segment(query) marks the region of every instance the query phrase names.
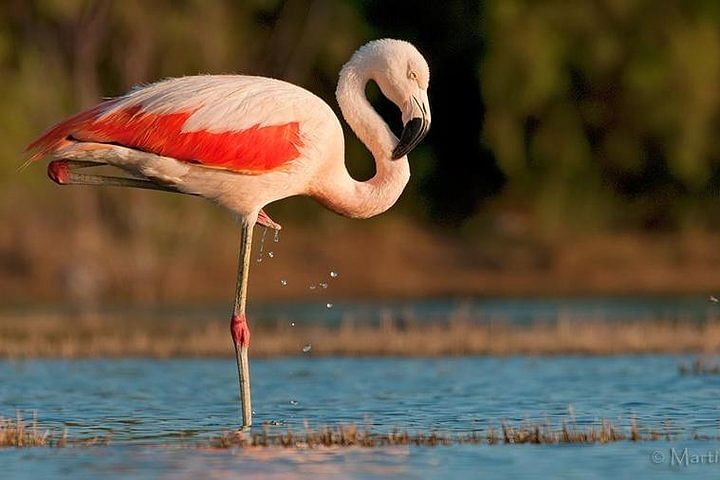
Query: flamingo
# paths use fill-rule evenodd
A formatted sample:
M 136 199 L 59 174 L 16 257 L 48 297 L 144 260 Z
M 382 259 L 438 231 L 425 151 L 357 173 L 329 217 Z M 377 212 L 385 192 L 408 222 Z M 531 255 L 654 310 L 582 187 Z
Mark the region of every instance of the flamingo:
M 282 228 L 262 210 L 267 204 L 290 196 L 307 195 L 341 215 L 354 218 L 368 218 L 386 211 L 396 202 L 411 177 L 407 154 L 423 139 L 429 128 L 431 119 L 428 96 L 429 70 L 426 60 L 412 44 L 401 40 L 382 39 L 371 41 L 358 49 L 340 71 L 336 97 L 345 120 L 375 158 L 376 174 L 363 183 L 351 178 L 344 163 L 344 138 L 341 123 L 327 103 L 305 89 L 277 79 L 239 75 L 204 75 L 165 79 L 149 85 L 136 87 L 123 96 L 112 98 L 54 125 L 27 147 L 33 154 L 28 162 L 49 157 L 48 176 L 58 184 L 136 187 L 201 196 L 224 206 L 238 216 L 241 228 L 237 281 L 230 328 L 237 361 L 243 429 L 253 425 L 248 355 L 250 332 L 246 316 L 247 289 L 253 229 L 256 223 L 278 230 Z M 370 80 L 375 81 L 383 94 L 400 108 L 404 125 L 399 140 L 367 100 L 364 89 Z M 77 171 L 106 164 L 124 171 L 122 176 L 94 175 Z

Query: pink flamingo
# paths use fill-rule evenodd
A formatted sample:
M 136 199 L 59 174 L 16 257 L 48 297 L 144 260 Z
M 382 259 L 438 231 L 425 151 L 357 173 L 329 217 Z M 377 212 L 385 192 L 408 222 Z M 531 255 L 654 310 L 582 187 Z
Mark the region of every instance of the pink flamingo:
M 346 217 L 367 218 L 384 212 L 396 202 L 410 178 L 407 155 L 427 133 L 431 119 L 428 100 L 429 67 L 422 55 L 408 42 L 386 39 L 371 41 L 357 50 L 340 72 L 336 96 L 346 122 L 374 156 L 377 174 L 365 183 L 352 179 L 344 165 L 344 138 L 340 122 L 326 102 L 303 88 L 275 79 L 237 75 L 207 75 L 169 79 L 133 89 L 123 96 L 107 100 L 50 128 L 27 148 L 34 151 L 31 161 L 49 156 L 48 175 L 58 184 L 106 185 L 153 189 L 202 196 L 228 208 L 239 216 L 242 229 L 235 300 L 231 321 L 231 331 L 238 367 L 243 427 L 252 425 L 248 355 L 250 333 L 245 313 L 253 227 L 257 223 L 275 229 L 281 229 L 261 209 L 269 203 L 294 195 L 309 195 L 328 208 Z M 399 140 L 366 99 L 364 86 L 373 79 L 385 96 L 400 108 L 404 127 Z M 89 175 L 76 170 L 107 164 L 123 170 L 127 176 Z

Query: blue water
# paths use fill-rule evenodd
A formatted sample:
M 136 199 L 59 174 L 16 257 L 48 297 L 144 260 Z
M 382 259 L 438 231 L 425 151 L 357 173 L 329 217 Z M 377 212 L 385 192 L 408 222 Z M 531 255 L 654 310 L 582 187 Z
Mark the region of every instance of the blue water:
M 175 478 L 220 477 L 241 474 L 245 477 L 442 478 L 492 477 L 641 478 L 651 474 L 660 478 L 678 474 L 717 478 L 720 464 L 669 466 L 670 448 L 699 454 L 720 449 L 720 442 L 688 440 L 693 431 L 714 436 L 718 435 L 720 376 L 679 376 L 677 366 L 688 357 L 668 356 L 603 357 L 394 359 L 302 358 L 251 361 L 255 423 L 274 422 L 276 430 L 302 426 L 305 420 L 315 426 L 342 422 L 371 423 L 377 432 L 397 427 L 414 431 L 464 432 L 481 431 L 502 421 L 547 420 L 556 425 L 566 419 L 571 405 L 579 425 L 594 423 L 603 418 L 627 427 L 633 414 L 640 425 L 661 428 L 666 425 L 679 436 L 672 441 L 591 445 L 473 445 L 442 447 L 400 447 L 378 450 L 351 449 L 285 450 L 276 449 L 212 450 L 196 447 L 211 437 L 238 426 L 237 374 L 232 360 L 41 360 L 0 362 L 0 414 L 13 417 L 19 409 L 27 419 L 35 409 L 43 425 L 66 429 L 71 438 L 110 436 L 110 446 L 51 449 L 0 449 L 0 470 L 3 478 Z M 650 460 L 655 449 L 666 458 L 657 465 Z
M 324 291 L 319 291 L 318 301 L 258 303 L 251 305 L 250 313 L 253 318 L 273 321 L 277 319 L 290 318 L 294 320 L 335 325 L 344 319 L 352 319 L 371 324 L 376 323 L 386 315 L 396 320 L 429 321 L 446 320 L 454 316 L 473 321 L 499 321 L 517 324 L 526 324 L 539 321 L 553 321 L 560 317 L 576 320 L 595 320 L 616 321 L 639 320 L 704 320 L 720 316 L 720 305 L 709 300 L 710 296 L 621 296 L 512 298 L 421 299 L 373 301 L 336 301 Z M 328 310 L 326 306 L 326 300 L 332 300 L 333 308 Z M 227 307 L 217 307 L 217 314 L 227 311 Z M 187 308 L 182 308 L 183 312 L 187 313 Z M 205 308 L 200 312 L 207 313 Z
M 387 317 L 400 321 L 431 322 L 456 317 L 475 322 L 491 321 L 524 324 L 541 321 L 553 321 L 557 319 L 621 321 L 634 320 L 674 320 L 697 321 L 716 319 L 720 316 L 720 304 L 710 301 L 710 295 L 720 296 L 719 292 L 710 292 L 706 295 L 682 296 L 574 297 L 500 298 L 421 299 L 358 301 L 345 301 L 333 297 L 330 291 L 318 288 L 313 292 L 314 299 L 300 302 L 252 302 L 247 309 L 254 325 L 264 322 L 273 324 L 280 320 L 329 325 L 335 325 L 348 319 L 372 325 Z M 136 317 L 148 317 L 157 320 L 191 319 L 203 323 L 209 318 L 225 319 L 231 309 L 231 304 L 183 305 L 150 307 L 106 306 L 97 313 Z M 37 317 L 45 313 L 55 314 L 63 309 L 57 306 L 35 307 L 22 305 L 16 307 L 0 306 L 5 315 Z M 329 302 L 333 308 L 326 308 Z

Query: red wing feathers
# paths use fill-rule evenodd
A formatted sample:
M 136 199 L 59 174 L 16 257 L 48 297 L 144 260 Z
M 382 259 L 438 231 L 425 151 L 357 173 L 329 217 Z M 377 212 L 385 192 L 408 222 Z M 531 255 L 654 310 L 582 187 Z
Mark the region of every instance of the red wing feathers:
M 69 138 L 81 141 L 116 144 L 188 162 L 245 173 L 260 173 L 274 169 L 300 156 L 299 149 L 302 145 L 298 121 L 268 126 L 255 126 L 242 130 L 232 130 L 216 133 L 203 130 L 193 131 L 183 131 L 183 127 L 194 111 L 161 114 L 144 111 L 141 106 L 131 106 L 103 115 L 114 101 L 110 100 L 84 112 L 78 114 L 53 127 L 30 145 L 27 149 L 36 151 L 31 160 L 39 159 L 64 146 Z

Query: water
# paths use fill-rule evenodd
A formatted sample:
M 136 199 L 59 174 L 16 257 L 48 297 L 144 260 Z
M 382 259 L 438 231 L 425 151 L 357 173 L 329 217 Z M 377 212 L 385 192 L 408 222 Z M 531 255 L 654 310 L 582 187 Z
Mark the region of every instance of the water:
M 567 417 L 570 405 L 580 426 L 604 418 L 626 427 L 634 414 L 639 424 L 661 428 L 663 421 L 684 432 L 678 440 L 640 443 L 625 442 L 602 445 L 473 445 L 442 447 L 397 447 L 374 450 L 353 449 L 283 450 L 212 450 L 195 446 L 238 424 L 237 381 L 233 360 L 158 359 L 0 361 L 0 414 L 11 417 L 19 409 L 27 419 L 35 409 L 43 425 L 66 428 L 71 439 L 110 435 L 110 447 L 51 449 L 6 449 L 0 451 L 3 478 L 100 478 L 185 478 L 233 476 L 264 478 L 276 476 L 366 478 L 465 478 L 482 476 L 524 478 L 644 478 L 650 475 L 665 478 L 679 474 L 715 478 L 719 465 L 669 466 L 666 461 L 653 465 L 650 455 L 670 455 L 670 447 L 700 454 L 717 448 L 718 443 L 685 440 L 692 430 L 717 436 L 720 413 L 716 395 L 720 386 L 719 376 L 679 376 L 676 366 L 690 357 L 674 356 L 455 358 L 427 359 L 372 358 L 360 359 L 303 357 L 288 359 L 254 359 L 251 364 L 255 421 L 272 423 L 274 429 L 301 428 L 305 419 L 312 425 L 369 422 L 377 432 L 397 427 L 411 431 L 469 432 L 482 430 L 503 420 L 518 422 L 528 419 L 558 424 Z
M 267 227 L 263 227 L 263 231 L 261 235 L 260 241 L 259 250 L 256 260 L 257 263 L 261 263 L 263 260 L 264 248 L 265 240 L 267 233 L 268 228 Z
M 524 324 L 568 318 L 578 321 L 589 320 L 619 321 L 636 320 L 668 320 L 701 321 L 710 318 L 717 318 L 720 313 L 720 304 L 713 301 L 711 297 L 700 295 L 696 296 L 640 297 L 580 297 L 558 298 L 489 298 L 363 301 L 334 301 L 332 311 L 326 311 L 326 304 L 315 301 L 299 302 L 252 302 L 248 309 L 253 319 L 275 321 L 279 318 L 291 317 L 298 321 L 335 325 L 348 318 L 374 324 L 389 316 L 399 320 L 405 319 L 420 322 L 446 321 L 451 317 L 461 317 L 473 321 L 494 321 Z M 217 315 L 224 315 L 227 307 L 217 308 Z M 316 290 L 323 285 L 309 284 L 309 290 Z
M 493 321 L 523 324 L 567 318 L 579 321 L 588 320 L 622 321 L 633 320 L 662 320 L 701 321 L 718 317 L 720 313 L 720 304 L 713 301 L 710 296 L 620 297 L 508 298 L 427 299 L 360 301 L 334 300 L 332 309 L 327 309 L 324 297 L 317 298 L 317 294 L 326 293 L 314 282 L 307 287 L 314 299 L 300 302 L 295 301 L 269 302 L 251 301 L 248 306 L 248 314 L 255 324 L 265 321 L 274 324 L 279 320 L 291 318 L 297 322 L 331 325 L 338 325 L 345 319 L 377 324 L 389 316 L 400 321 L 409 320 L 420 322 L 446 321 L 453 316 L 481 322 Z M 98 313 L 173 319 L 179 318 L 194 319 L 203 323 L 209 318 L 225 318 L 232 307 L 229 303 L 214 304 L 187 304 L 158 307 L 129 307 L 125 305 L 107 306 Z M 0 306 L 1 315 L 30 315 L 57 314 L 58 306 L 48 307 Z M 286 286 L 292 281 L 285 277 L 279 279 L 281 286 Z M 330 274 L 329 289 L 333 286 Z

